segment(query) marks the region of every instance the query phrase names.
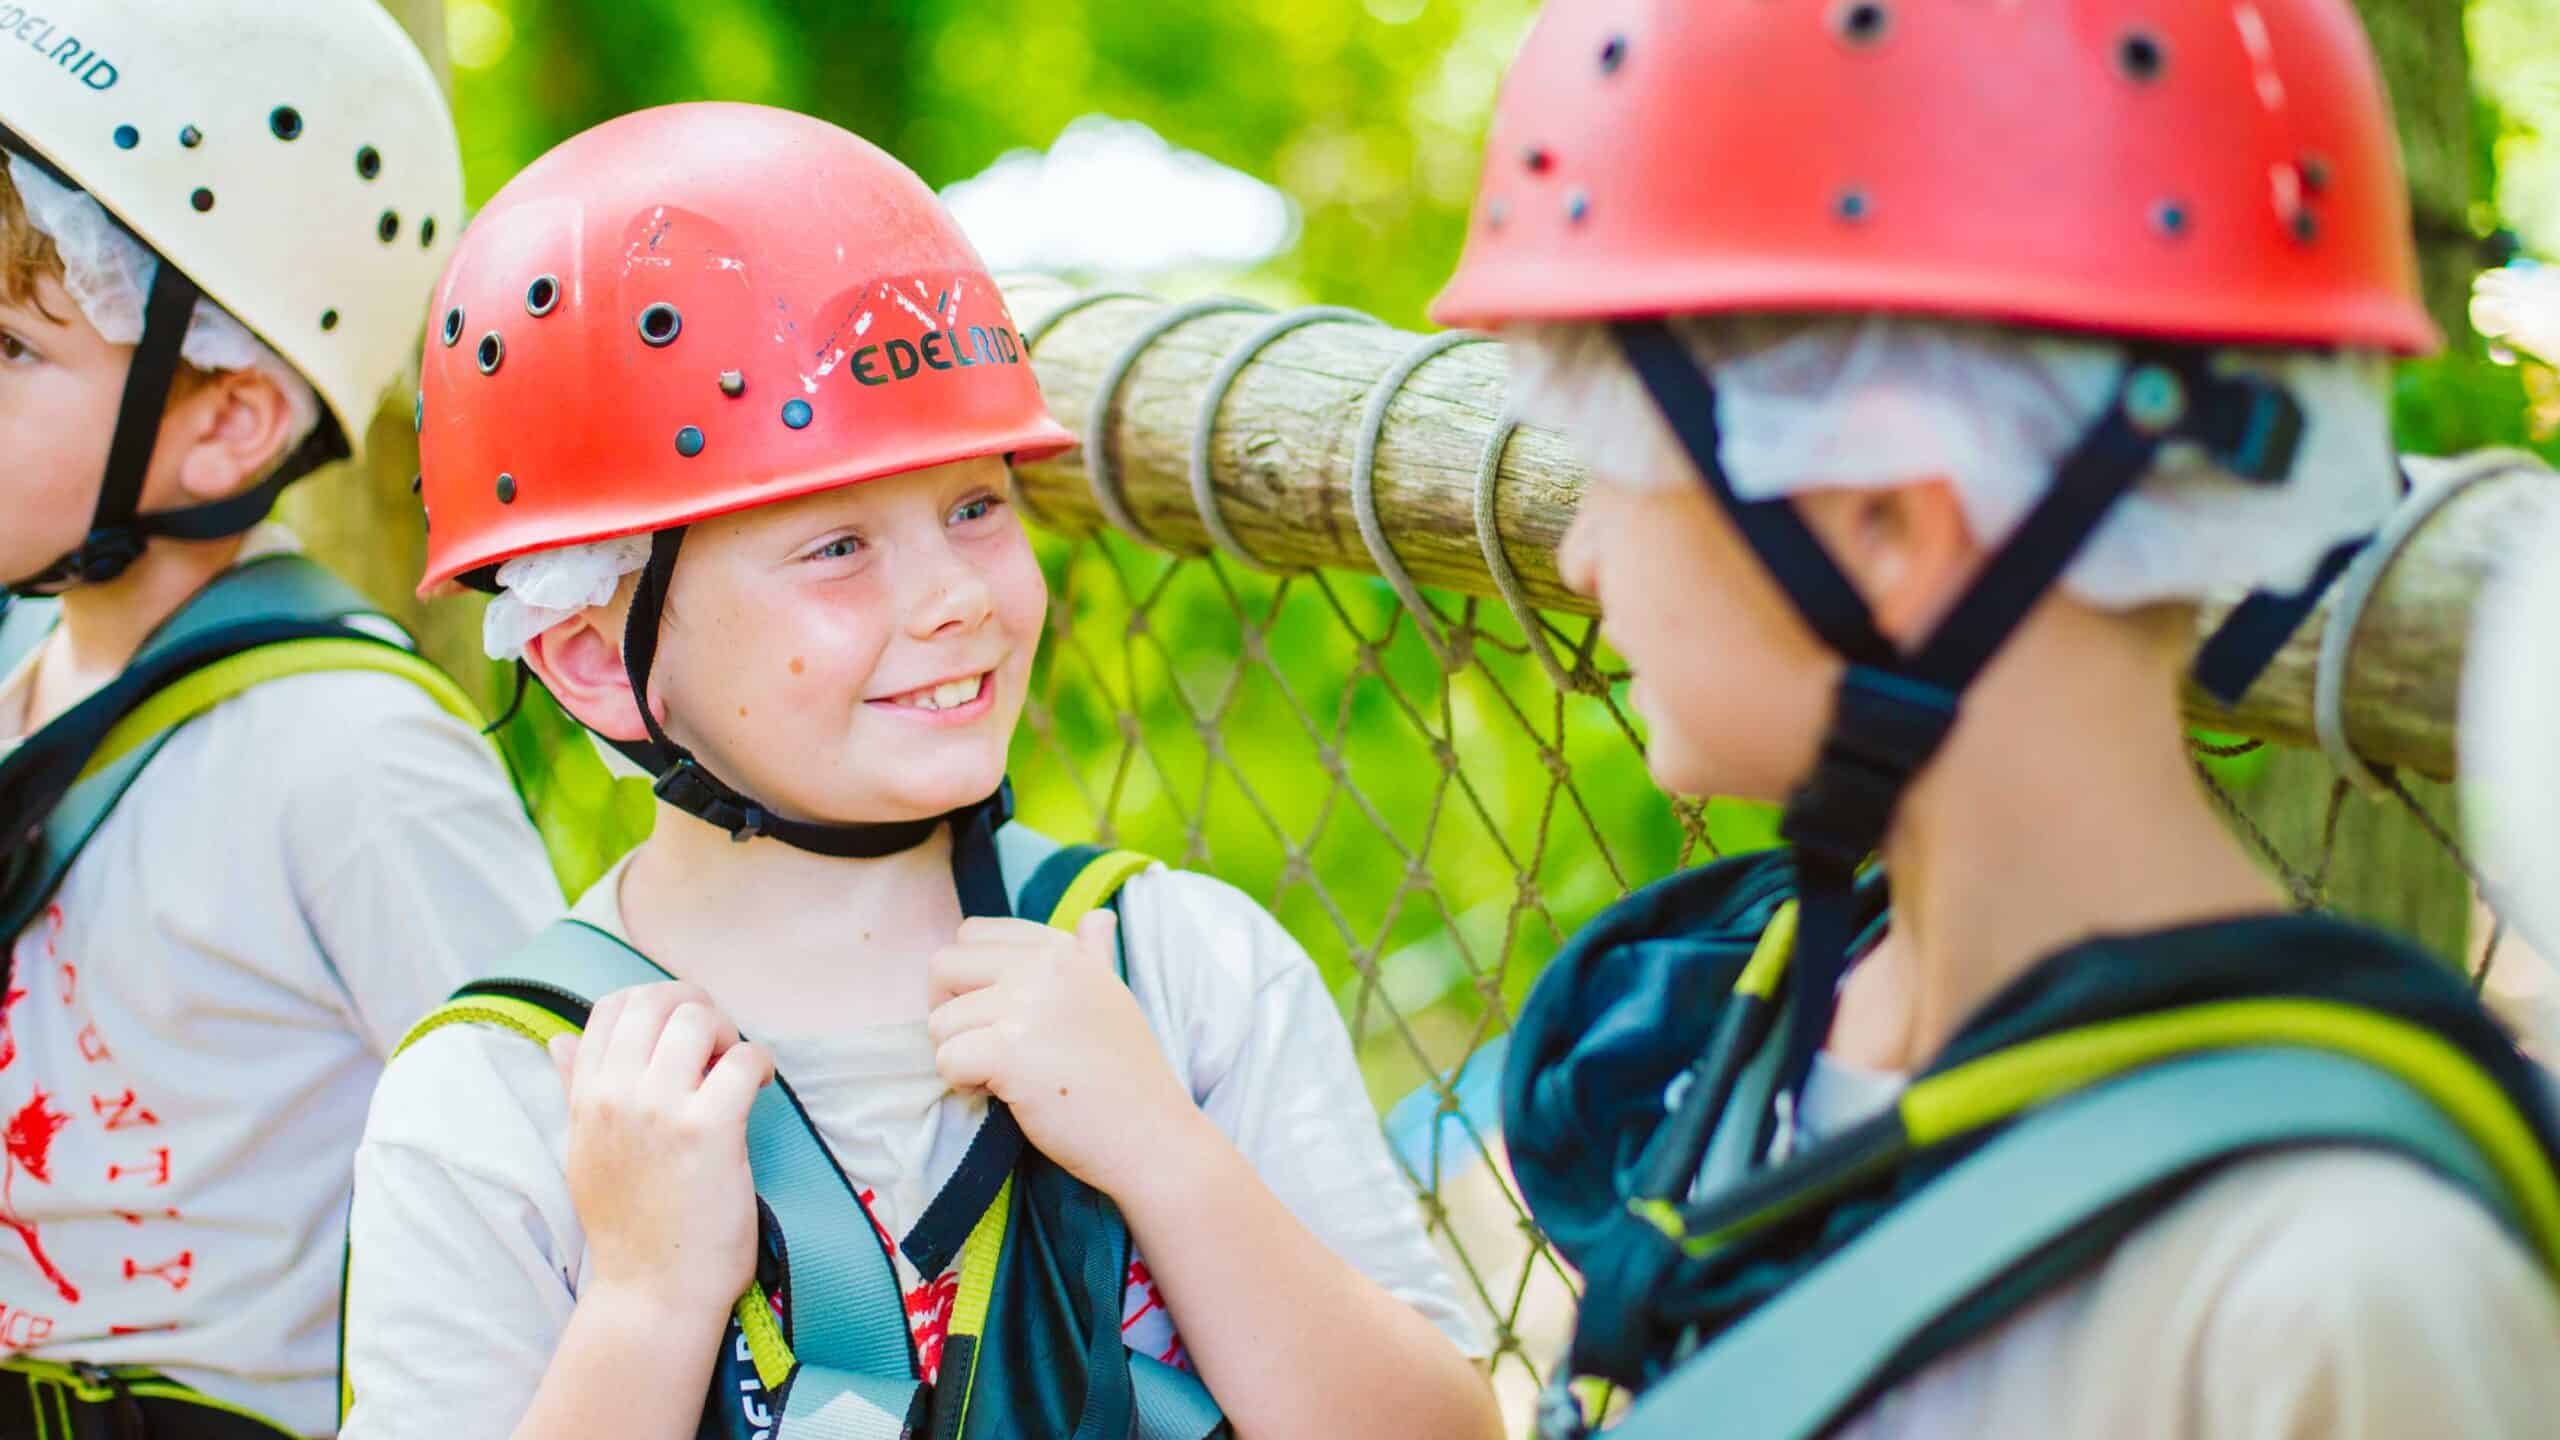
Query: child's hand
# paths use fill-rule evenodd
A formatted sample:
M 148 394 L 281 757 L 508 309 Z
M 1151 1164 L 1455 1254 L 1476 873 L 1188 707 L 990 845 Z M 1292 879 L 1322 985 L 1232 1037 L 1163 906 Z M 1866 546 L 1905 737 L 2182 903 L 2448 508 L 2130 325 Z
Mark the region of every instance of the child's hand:
M 1121 1197 L 1199 1116 L 1189 1095 L 1168 1066 L 1137 1002 L 1116 971 L 1117 916 L 1106 910 L 1087 916 L 1073 936 L 1052 927 L 1017 919 L 970 918 L 929 965 L 930 1032 L 942 1077 L 955 1088 L 984 1090 L 1008 1103 L 1029 1140 L 1054 1162 L 1107 1194 Z
M 727 1311 L 752 1282 L 758 1219 L 745 1142 L 746 1117 L 755 1095 L 772 1074 L 772 1062 L 762 1048 L 745 1042 L 699 986 L 665 982 L 616 992 L 597 1001 L 582 1036 L 555 1038 L 549 1049 L 569 1097 L 568 1181 L 587 1238 L 590 1292 L 617 1293 L 641 1306 L 688 1315 Z

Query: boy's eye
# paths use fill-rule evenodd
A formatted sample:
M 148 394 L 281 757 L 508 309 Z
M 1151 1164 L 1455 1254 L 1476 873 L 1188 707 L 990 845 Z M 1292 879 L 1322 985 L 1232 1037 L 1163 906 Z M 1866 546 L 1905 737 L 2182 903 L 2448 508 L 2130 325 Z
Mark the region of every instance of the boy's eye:
M 953 512 L 952 521 L 957 524 L 969 523 L 991 514 L 998 502 L 991 496 L 982 496 L 963 504 Z
M 0 331 L 0 362 L 15 363 L 31 357 L 35 354 L 32 348 L 17 336 L 5 331 Z
M 825 543 L 813 551 L 810 558 L 824 560 L 849 558 L 860 551 L 862 543 L 858 537 L 842 536 Z

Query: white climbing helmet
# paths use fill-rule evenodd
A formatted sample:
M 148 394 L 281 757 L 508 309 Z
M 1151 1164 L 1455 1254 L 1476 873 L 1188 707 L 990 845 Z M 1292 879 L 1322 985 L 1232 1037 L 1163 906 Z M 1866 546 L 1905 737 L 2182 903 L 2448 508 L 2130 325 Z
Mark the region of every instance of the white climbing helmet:
M 462 222 L 462 164 L 449 111 L 429 65 L 395 20 L 369 0 L 44 0 L 43 6 L 0 2 L 0 128 L 103 206 L 304 375 L 356 449 L 377 408 L 413 358 L 428 296 Z

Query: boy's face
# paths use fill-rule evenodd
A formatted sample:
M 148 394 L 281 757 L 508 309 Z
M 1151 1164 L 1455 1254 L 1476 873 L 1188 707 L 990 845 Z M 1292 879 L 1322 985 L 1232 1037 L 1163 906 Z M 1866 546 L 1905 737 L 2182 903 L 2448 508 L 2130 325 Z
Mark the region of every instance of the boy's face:
M 1695 481 L 1639 486 L 1595 474 L 1558 554 L 1559 574 L 1568 587 L 1599 602 L 1605 636 L 1635 673 L 1628 701 L 1648 725 L 1648 769 L 1671 792 L 1780 801 L 1813 766 L 1839 667 L 1810 635 L 1729 521 Z
M 118 413 L 132 347 L 110 344 L 85 318 L 57 278 L 39 278 L 33 296 L 15 304 L 0 295 L 0 456 L 0 512 L 10 518 L 0 529 L 0 579 L 35 573 L 80 543 L 89 527 Z
M 796 818 L 849 822 L 886 822 L 929 817 L 983 798 L 1001 782 L 1046 615 L 1046 583 L 1013 508 L 1002 462 L 983 458 L 890 477 L 696 524 L 688 535 L 674 576 L 652 687 L 673 722 L 669 732 L 729 783 Z

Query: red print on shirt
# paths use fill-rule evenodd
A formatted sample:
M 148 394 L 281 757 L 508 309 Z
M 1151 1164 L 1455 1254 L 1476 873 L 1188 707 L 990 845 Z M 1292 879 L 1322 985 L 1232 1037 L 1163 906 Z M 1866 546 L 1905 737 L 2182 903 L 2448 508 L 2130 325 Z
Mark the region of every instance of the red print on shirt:
M 147 1277 L 161 1280 L 175 1291 L 184 1291 L 190 1282 L 193 1263 L 192 1250 L 187 1250 L 168 1260 L 148 1265 L 139 1264 L 129 1256 L 123 1262 L 123 1275 L 128 1282 Z
M 10 1118 L 5 1130 L 5 1167 L 0 1169 L 0 1221 L 16 1233 L 34 1262 L 66 1304 L 78 1304 L 79 1291 L 42 1250 L 37 1226 L 19 1218 L 14 1205 L 14 1184 L 21 1170 L 40 1184 L 50 1184 L 50 1148 L 54 1139 L 71 1120 L 69 1114 L 51 1109 L 47 1093 L 39 1088 L 28 1103 Z
M 112 1098 L 93 1094 L 91 1101 L 93 1110 L 109 1132 L 134 1127 L 155 1126 L 160 1123 L 155 1114 L 138 1103 L 136 1093 L 128 1086 L 119 1097 Z
M 137 1164 L 108 1164 L 105 1177 L 109 1183 L 119 1183 L 129 1180 L 142 1180 L 152 1187 L 157 1188 L 167 1185 L 171 1176 L 170 1152 L 166 1146 L 150 1151 L 147 1160 Z
M 56 1327 L 55 1319 L 0 1303 L 0 1351 L 21 1351 L 40 1344 L 51 1335 Z
M 10 986 L 0 997 L 0 1069 L 5 1069 L 15 1061 L 17 1048 L 11 1023 L 11 1013 L 19 1002 L 29 993 L 22 987 Z
M 93 1064 L 104 1063 L 112 1059 L 112 1053 L 94 1021 L 83 1027 L 76 1038 L 79 1052 L 84 1060 Z

